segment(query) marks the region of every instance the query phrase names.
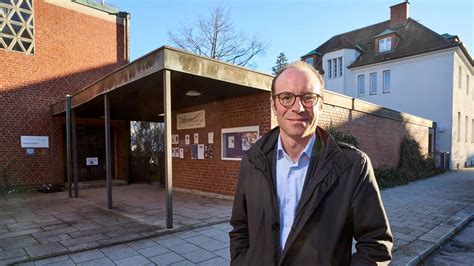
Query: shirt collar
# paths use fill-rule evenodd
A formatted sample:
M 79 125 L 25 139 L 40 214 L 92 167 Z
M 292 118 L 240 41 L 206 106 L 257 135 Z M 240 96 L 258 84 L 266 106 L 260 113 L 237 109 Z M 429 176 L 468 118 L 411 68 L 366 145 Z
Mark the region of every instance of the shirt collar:
M 298 160 L 304 156 L 310 157 L 312 152 L 313 147 L 316 140 L 316 134 L 313 134 L 311 138 L 304 149 L 302 153 L 298 158 Z M 281 136 L 280 134 L 278 138 L 277 149 L 277 158 L 278 160 L 284 157 L 291 161 L 292 161 L 288 154 L 284 151 L 281 138 Z

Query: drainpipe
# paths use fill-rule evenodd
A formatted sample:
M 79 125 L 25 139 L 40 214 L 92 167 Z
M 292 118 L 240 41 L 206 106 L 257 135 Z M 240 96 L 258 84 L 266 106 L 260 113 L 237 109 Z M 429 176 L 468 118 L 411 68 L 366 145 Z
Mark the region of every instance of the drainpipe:
M 121 11 L 116 14 L 116 15 L 124 19 L 124 25 L 125 47 L 126 51 L 125 52 L 126 57 L 125 59 L 126 63 L 129 63 L 130 61 L 130 17 L 130 13 L 129 13 Z

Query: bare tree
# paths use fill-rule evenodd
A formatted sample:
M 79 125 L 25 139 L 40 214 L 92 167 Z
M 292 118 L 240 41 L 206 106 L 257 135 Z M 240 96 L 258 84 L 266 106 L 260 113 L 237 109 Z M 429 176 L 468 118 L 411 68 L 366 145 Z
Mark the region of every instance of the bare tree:
M 241 66 L 253 65 L 252 59 L 256 56 L 264 53 L 268 45 L 267 43 L 262 43 L 256 35 L 250 37 L 246 34 L 236 30 L 233 25 L 230 18 L 230 12 L 220 5 L 212 9 L 208 17 L 201 17 L 191 26 L 183 26 L 175 33 L 168 31 L 168 34 L 171 41 L 180 48 L 197 54 L 224 61 Z

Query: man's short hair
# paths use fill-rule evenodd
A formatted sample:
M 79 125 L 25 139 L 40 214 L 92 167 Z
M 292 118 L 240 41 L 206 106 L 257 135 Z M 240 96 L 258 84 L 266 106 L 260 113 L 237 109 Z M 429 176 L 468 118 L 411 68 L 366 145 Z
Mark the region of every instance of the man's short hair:
M 303 69 L 305 68 L 309 70 L 313 73 L 314 73 L 320 83 L 321 87 L 321 94 L 324 90 L 324 80 L 321 74 L 312 66 L 303 61 L 299 60 L 287 65 L 280 69 L 274 77 L 272 81 L 271 87 L 271 91 L 272 95 L 274 95 L 275 89 L 275 84 L 277 79 L 284 71 L 289 69 L 292 68 Z

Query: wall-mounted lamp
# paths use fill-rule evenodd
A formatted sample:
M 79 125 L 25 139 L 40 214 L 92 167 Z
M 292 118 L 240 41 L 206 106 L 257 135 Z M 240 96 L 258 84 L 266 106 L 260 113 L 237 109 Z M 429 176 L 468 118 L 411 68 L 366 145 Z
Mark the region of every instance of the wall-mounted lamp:
M 188 91 L 187 91 L 185 95 L 188 96 L 194 97 L 202 95 L 201 94 L 199 91 L 195 90 L 190 90 Z

